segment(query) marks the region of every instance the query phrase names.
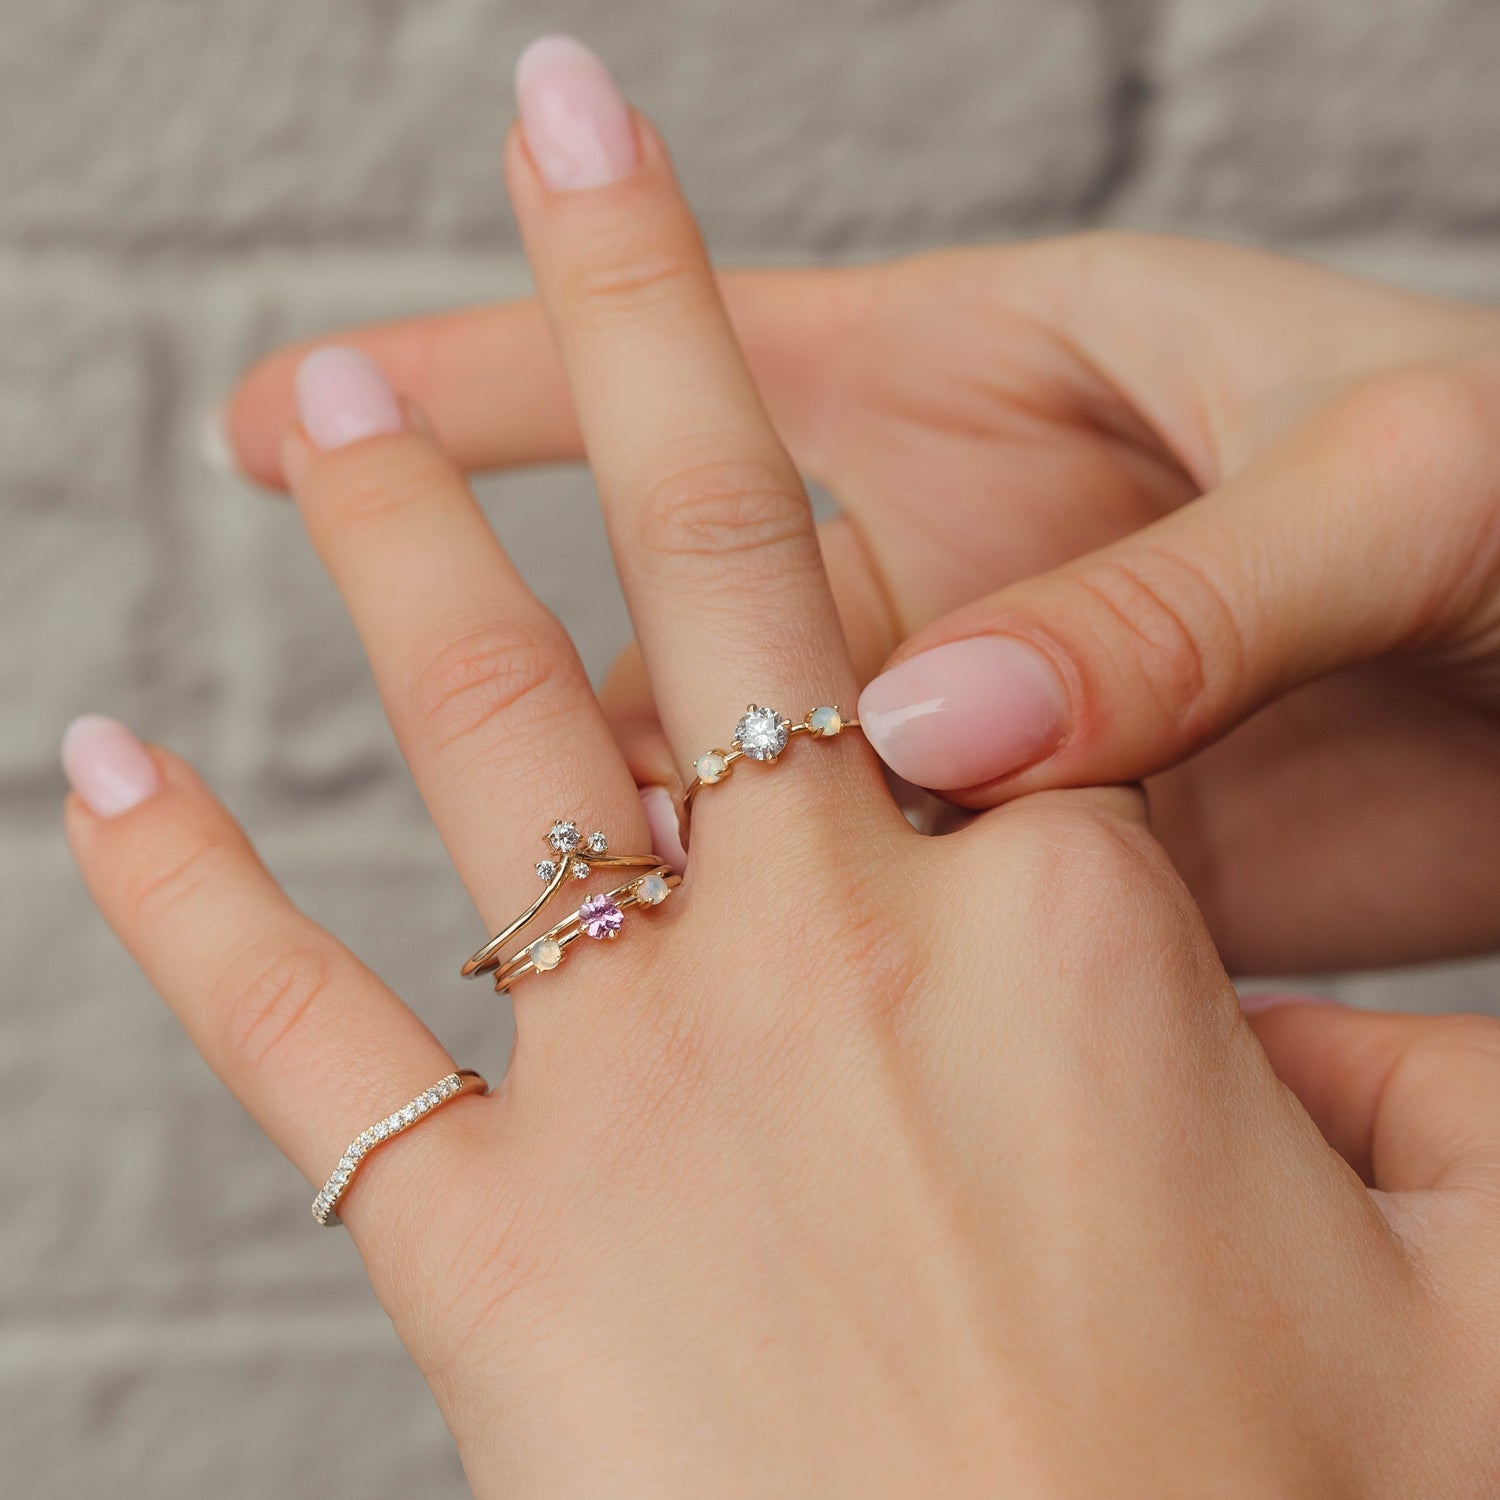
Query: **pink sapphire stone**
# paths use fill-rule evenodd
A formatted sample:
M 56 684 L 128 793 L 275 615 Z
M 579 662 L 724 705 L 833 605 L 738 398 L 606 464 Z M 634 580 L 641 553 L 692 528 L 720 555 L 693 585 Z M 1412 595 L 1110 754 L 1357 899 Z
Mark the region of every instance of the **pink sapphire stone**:
M 619 931 L 623 923 L 623 911 L 607 894 L 597 894 L 584 901 L 579 910 L 583 930 L 588 937 L 596 939 L 613 938 Z

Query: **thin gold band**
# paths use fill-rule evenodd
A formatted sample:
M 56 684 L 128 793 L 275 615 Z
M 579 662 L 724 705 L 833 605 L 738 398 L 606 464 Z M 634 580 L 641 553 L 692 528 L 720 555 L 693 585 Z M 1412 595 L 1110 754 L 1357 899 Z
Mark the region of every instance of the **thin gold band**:
M 773 765 L 794 737 L 804 735 L 820 739 L 832 739 L 849 729 L 860 729 L 859 719 L 844 717 L 836 705 L 819 707 L 809 711 L 800 723 L 793 724 L 773 710 L 751 703 L 740 721 L 729 750 L 713 749 L 700 756 L 694 763 L 695 775 L 683 796 L 684 824 L 690 813 L 693 801 L 703 787 L 717 784 L 726 779 L 738 761 L 747 758 Z
M 348 1188 L 363 1159 L 374 1149 L 406 1130 L 441 1106 L 464 1094 L 489 1092 L 483 1076 L 472 1070 L 463 1069 L 449 1074 L 415 1097 L 410 1103 L 361 1133 L 346 1148 L 336 1168 L 313 1202 L 311 1211 L 315 1220 L 323 1227 L 333 1227 L 342 1223 L 335 1209 Z
M 532 973 L 551 971 L 561 963 L 567 948 L 583 936 L 612 940 L 621 930 L 624 912 L 634 907 L 653 907 L 660 904 L 680 882 L 682 878 L 658 860 L 651 871 L 628 882 L 605 894 L 592 897 L 570 916 L 514 955 L 498 968 L 494 983 L 495 991 L 504 992 L 518 979 Z

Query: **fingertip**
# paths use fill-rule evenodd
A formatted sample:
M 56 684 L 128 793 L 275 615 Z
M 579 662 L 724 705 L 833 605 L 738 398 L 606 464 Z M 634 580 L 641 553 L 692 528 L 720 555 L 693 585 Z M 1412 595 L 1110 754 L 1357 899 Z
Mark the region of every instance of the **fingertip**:
M 90 713 L 75 718 L 65 729 L 60 746 L 60 759 L 70 786 L 83 806 L 97 818 L 112 819 L 132 810 L 157 792 L 162 784 L 160 772 L 148 749 L 126 725 L 108 716 Z

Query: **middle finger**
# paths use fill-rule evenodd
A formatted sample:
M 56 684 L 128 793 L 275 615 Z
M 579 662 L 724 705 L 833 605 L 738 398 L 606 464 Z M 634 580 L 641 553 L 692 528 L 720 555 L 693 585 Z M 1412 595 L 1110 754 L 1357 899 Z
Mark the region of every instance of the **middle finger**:
M 627 109 L 600 63 L 576 42 L 552 37 L 532 46 L 517 68 L 523 135 L 513 133 L 506 155 L 507 177 L 539 291 L 561 353 L 606 515 L 622 583 L 672 746 L 683 761 L 725 739 L 750 695 L 797 718 L 820 702 L 854 703 L 855 685 L 803 485 L 772 427 L 735 341 L 697 229 L 656 135 Z

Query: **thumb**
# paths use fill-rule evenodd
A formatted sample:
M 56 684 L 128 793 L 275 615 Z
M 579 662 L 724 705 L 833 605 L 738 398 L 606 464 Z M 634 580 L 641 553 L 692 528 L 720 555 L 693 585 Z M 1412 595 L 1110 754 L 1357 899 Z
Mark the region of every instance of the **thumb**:
M 1328 1141 L 1370 1185 L 1391 1192 L 1453 1188 L 1500 1190 L 1500 1019 L 1477 1015 L 1433 1016 L 1370 1012 L 1335 1004 L 1278 1003 L 1250 1012 L 1255 1000 L 1246 999 L 1247 1016 L 1279 1077 L 1295 1094 Z
M 1331 670 L 1407 647 L 1425 649 L 1451 667 L 1472 669 L 1500 635 L 1500 536 L 1493 523 L 1500 497 L 1500 461 L 1491 439 L 1500 411 L 1500 373 L 1475 364 L 1388 374 L 1344 393 L 1225 484 L 1138 532 L 1052 572 L 1013 585 L 921 631 L 866 688 L 858 709 L 866 734 L 893 772 L 976 807 L 1045 787 L 1129 781 L 1160 771 L 1214 739 L 1275 696 Z

